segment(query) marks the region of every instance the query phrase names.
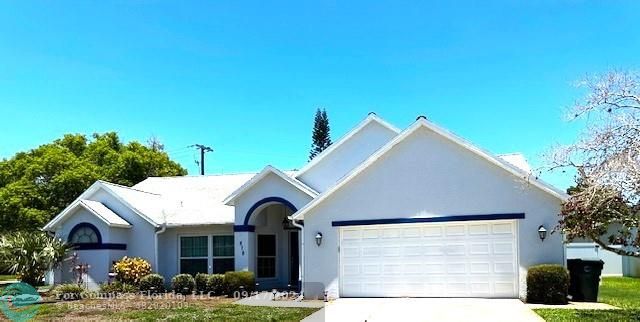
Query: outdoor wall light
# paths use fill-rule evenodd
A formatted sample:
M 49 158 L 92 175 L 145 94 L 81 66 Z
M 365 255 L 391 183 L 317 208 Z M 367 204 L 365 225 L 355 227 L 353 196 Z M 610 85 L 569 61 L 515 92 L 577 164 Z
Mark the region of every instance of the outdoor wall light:
M 321 245 L 323 236 L 322 233 L 318 232 L 315 237 L 315 239 L 317 246 L 320 246 Z
M 542 225 L 540 225 L 538 229 L 538 233 L 539 237 L 543 242 L 547 235 L 547 229 Z

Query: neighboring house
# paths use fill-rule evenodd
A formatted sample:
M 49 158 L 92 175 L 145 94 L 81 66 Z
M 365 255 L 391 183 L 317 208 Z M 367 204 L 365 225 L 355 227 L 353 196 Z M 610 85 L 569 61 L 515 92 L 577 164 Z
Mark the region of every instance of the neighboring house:
M 602 276 L 640 276 L 640 259 L 636 257 L 625 256 L 619 255 L 613 252 L 603 249 L 594 242 L 587 240 L 579 240 L 566 245 L 566 255 L 567 259 L 572 259 L 601 260 L 605 263 L 602 272 Z M 614 248 L 620 248 L 623 246 L 617 245 L 613 245 Z
M 43 228 L 77 245 L 80 261 L 90 263 L 89 281 L 92 286 L 105 281 L 112 262 L 126 255 L 143 257 L 152 264 L 153 269 L 168 279 L 179 273 L 221 273 L 232 269 L 254 271 L 261 289 L 296 287 L 302 282 L 305 297 L 322 297 L 325 291 L 330 298 L 345 297 L 524 297 L 527 267 L 543 263 L 565 264 L 565 255 L 561 234 L 548 234 L 544 240 L 539 239 L 538 228 L 543 225 L 549 232 L 555 227 L 564 193 L 532 177 L 525 159 L 519 154 L 494 156 L 421 117 L 402 132 L 371 113 L 364 121 L 297 172 L 284 172 L 267 165 L 261 173 L 191 177 L 150 178 L 130 188 L 98 181 Z M 55 282 L 71 279 L 68 269 L 63 268 L 55 273 Z

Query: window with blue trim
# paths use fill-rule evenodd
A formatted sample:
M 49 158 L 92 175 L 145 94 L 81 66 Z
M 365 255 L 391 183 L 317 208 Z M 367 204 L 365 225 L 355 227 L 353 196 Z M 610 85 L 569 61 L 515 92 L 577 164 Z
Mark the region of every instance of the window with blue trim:
M 89 226 L 84 226 L 74 230 L 73 235 L 69 239 L 71 243 L 76 244 L 94 244 L 99 242 L 98 232 L 93 228 Z

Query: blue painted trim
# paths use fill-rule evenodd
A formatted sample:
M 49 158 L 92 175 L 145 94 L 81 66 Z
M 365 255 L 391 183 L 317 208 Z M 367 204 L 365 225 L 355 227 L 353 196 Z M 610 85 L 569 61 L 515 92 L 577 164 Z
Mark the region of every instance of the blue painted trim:
M 77 250 L 124 250 L 128 249 L 126 244 L 116 243 L 81 243 L 79 244 L 74 244 L 74 249 Z
M 100 232 L 97 227 L 90 223 L 86 222 L 81 222 L 73 227 L 70 232 L 68 236 L 68 242 L 71 242 L 71 239 L 74 234 L 78 230 L 82 228 L 89 228 L 93 230 L 96 233 L 98 240 L 97 244 L 102 244 L 102 237 Z
M 101 234 L 97 227 L 90 223 L 86 222 L 82 222 L 73 227 L 70 232 L 68 236 L 68 240 L 70 243 L 72 237 L 78 229 L 85 228 L 90 228 L 96 233 L 98 241 L 97 243 L 76 243 L 72 245 L 75 250 L 126 250 L 127 246 L 126 244 L 116 243 L 103 243 Z
M 245 216 L 244 222 L 244 226 L 249 226 L 249 221 L 251 216 L 255 211 L 257 208 L 267 203 L 277 202 L 278 203 L 284 204 L 286 206 L 295 213 L 297 209 L 292 203 L 285 199 L 280 197 L 269 197 L 262 199 L 255 203 L 247 212 Z
M 234 225 L 233 229 L 235 233 L 236 232 L 255 232 L 255 226 L 251 225 Z
M 359 220 L 335 221 L 332 222 L 332 226 L 350 226 L 369 225 L 392 224 L 419 223 L 444 222 L 469 221 L 490 220 L 519 219 L 525 219 L 525 213 L 505 213 L 503 214 L 493 214 L 471 215 L 458 215 L 437 217 L 421 218 L 401 218 L 381 219 Z

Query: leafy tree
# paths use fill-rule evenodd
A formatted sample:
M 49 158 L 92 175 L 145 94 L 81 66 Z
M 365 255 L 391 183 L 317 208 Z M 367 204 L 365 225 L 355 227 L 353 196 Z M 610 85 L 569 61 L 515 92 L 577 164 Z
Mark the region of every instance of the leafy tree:
M 640 167 L 640 76 L 634 73 L 614 71 L 606 74 L 586 78 L 579 85 L 587 89 L 588 93 L 583 100 L 577 102 L 570 112 L 570 119 L 585 119 L 587 126 L 578 141 L 572 144 L 556 148 L 550 157 L 552 168 L 574 168 L 578 174 L 576 187 L 570 189 L 570 199 L 563 204 L 559 228 L 564 232 L 568 239 L 583 238 L 591 239 L 604 249 L 623 255 L 640 257 Z M 622 248 L 610 247 L 611 244 L 622 245 Z
M 0 237 L 0 268 L 13 274 L 17 274 L 19 279 L 24 282 L 33 285 L 39 285 L 43 279 L 46 272 L 53 268 L 57 268 L 71 249 L 71 245 L 58 238 L 49 235 L 43 232 L 13 232 Z
M 133 185 L 150 176 L 168 176 L 185 175 L 187 171 L 177 163 L 170 160 L 168 156 L 157 144 L 153 147 L 148 147 L 134 141 L 126 144 L 122 143 L 116 133 L 111 132 L 103 134 L 94 134 L 90 139 L 80 134 L 68 134 L 50 143 L 26 152 L 19 152 L 11 158 L 0 161 L 0 231 L 27 230 L 36 230 L 40 228 L 61 211 L 98 179 L 129 186 Z
M 310 152 L 309 160 L 311 160 L 320 153 L 330 146 L 332 143 L 330 136 L 330 131 L 329 120 L 325 109 L 317 109 L 315 116 L 314 122 L 314 126 L 312 136 L 312 146 Z

